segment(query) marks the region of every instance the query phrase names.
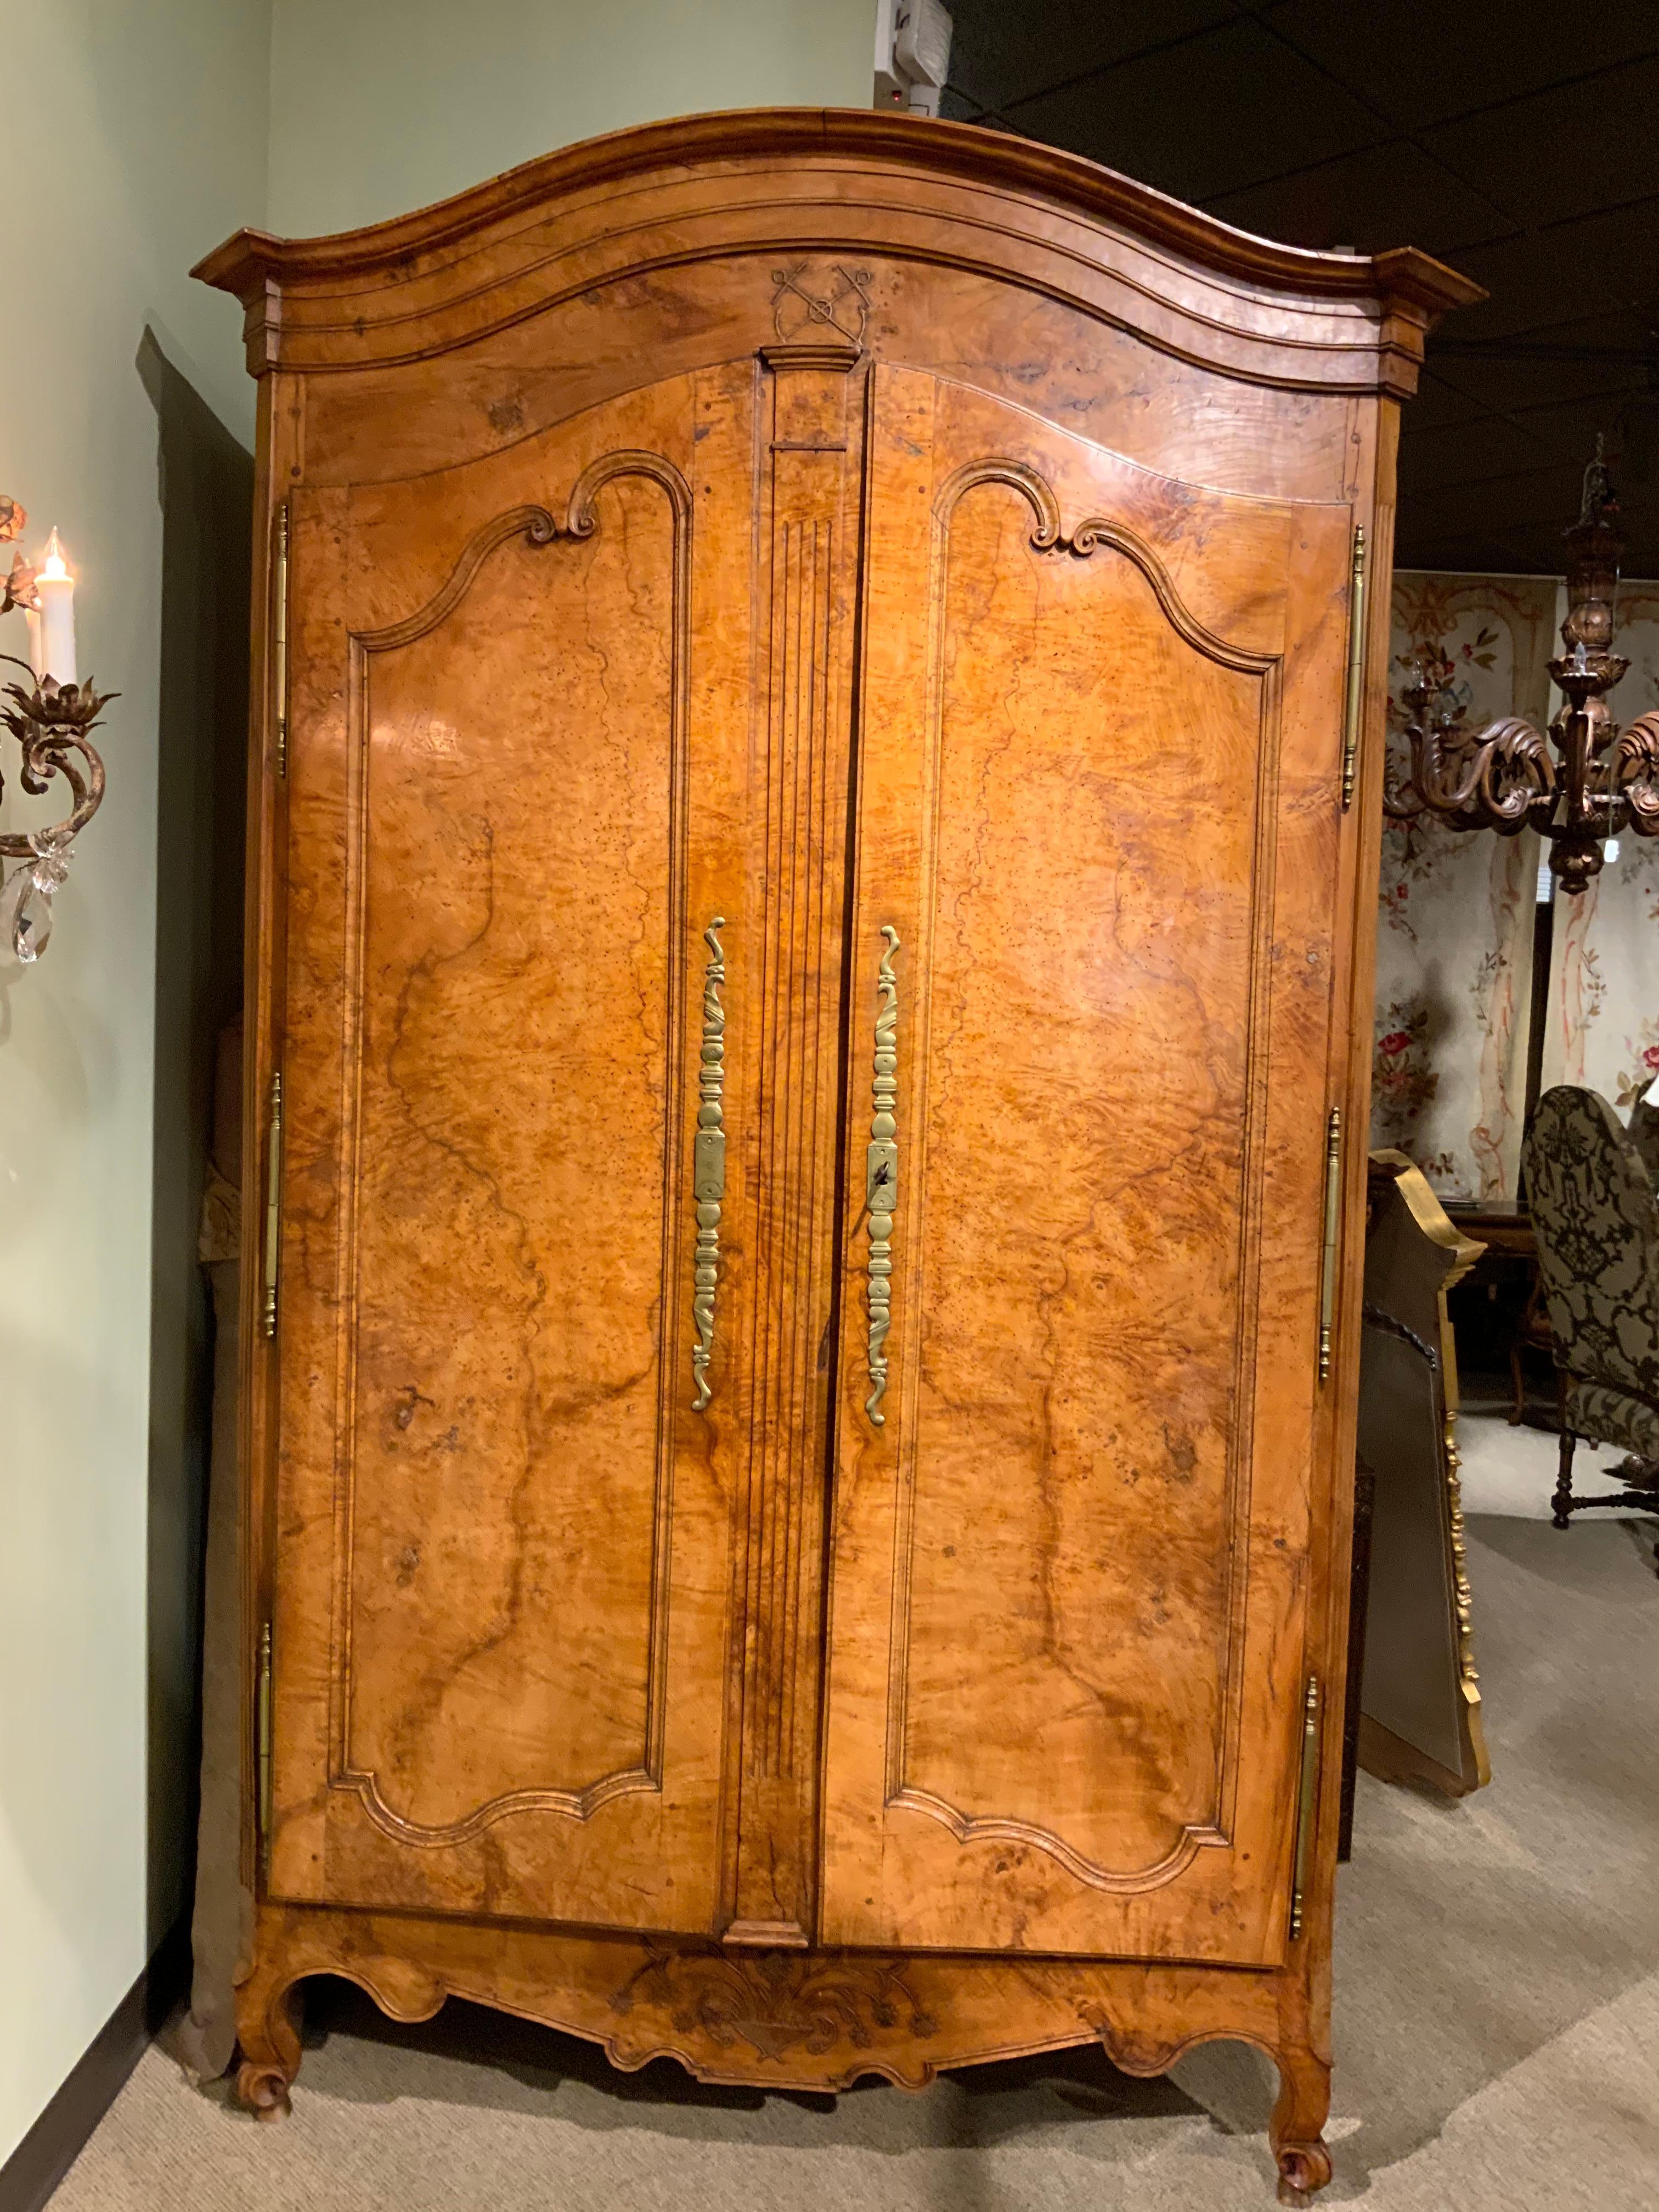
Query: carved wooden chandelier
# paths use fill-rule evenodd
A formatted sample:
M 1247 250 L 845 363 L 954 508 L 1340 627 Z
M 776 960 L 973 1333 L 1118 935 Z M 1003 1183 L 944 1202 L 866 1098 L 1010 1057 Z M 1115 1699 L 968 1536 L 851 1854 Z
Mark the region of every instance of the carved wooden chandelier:
M 0 890 L 0 948 L 27 964 L 38 958 L 51 935 L 53 896 L 66 879 L 72 842 L 100 807 L 106 787 L 103 762 L 88 736 L 112 694 L 100 695 L 90 683 L 76 681 L 71 605 L 73 587 L 53 533 L 46 563 L 38 570 L 18 552 L 0 583 L 0 615 L 16 609 L 30 617 L 34 648 L 29 662 L 0 653 L 0 659 L 23 670 L 30 683 L 10 682 L 0 695 L 0 721 L 21 745 L 21 787 L 33 796 L 45 793 L 52 777 L 62 775 L 74 797 L 73 808 L 63 820 L 41 830 L 0 835 L 0 859 L 23 861 Z M 0 495 L 0 544 L 19 538 L 27 520 L 19 503 Z M 48 608 L 46 596 L 56 589 L 60 604 Z
M 1505 836 L 1531 826 L 1548 842 L 1550 867 L 1564 892 L 1579 895 L 1603 866 L 1605 843 L 1628 829 L 1643 836 L 1659 836 L 1659 710 L 1642 714 L 1621 731 L 1610 717 L 1605 697 L 1626 673 L 1629 661 L 1612 652 L 1616 589 L 1625 542 L 1599 437 L 1595 457 L 1586 471 L 1580 518 L 1566 532 L 1568 611 L 1560 632 L 1566 652 L 1547 665 L 1564 702 L 1545 733 L 1521 718 L 1503 717 L 1479 732 L 1461 730 L 1447 698 L 1453 664 L 1437 656 L 1418 661 L 1403 697 L 1411 767 L 1403 782 L 1382 796 L 1386 815 L 1406 823 L 1431 813 L 1458 831 L 1491 829 Z

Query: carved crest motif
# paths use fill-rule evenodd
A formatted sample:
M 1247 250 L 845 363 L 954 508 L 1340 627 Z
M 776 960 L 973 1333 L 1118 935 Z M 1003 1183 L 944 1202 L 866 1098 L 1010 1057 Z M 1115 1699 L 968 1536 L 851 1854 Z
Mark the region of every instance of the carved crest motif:
M 793 1953 L 759 1953 L 751 1956 L 657 1948 L 611 1997 L 612 2010 L 624 2015 L 642 2001 L 667 2008 L 679 2033 L 699 2031 L 722 2050 L 742 2041 L 763 2057 L 778 2062 L 797 2046 L 817 2057 L 844 2044 L 862 2051 L 873 2045 L 878 2030 L 895 2029 L 922 2039 L 934 2033 L 935 2022 L 921 2008 L 897 1962 L 876 1959 L 815 1960 Z
M 870 271 L 836 264 L 829 273 L 828 282 L 817 274 L 806 278 L 807 263 L 804 260 L 773 271 L 775 328 L 779 340 L 788 342 L 818 334 L 836 334 L 854 347 L 862 343 L 868 320 Z

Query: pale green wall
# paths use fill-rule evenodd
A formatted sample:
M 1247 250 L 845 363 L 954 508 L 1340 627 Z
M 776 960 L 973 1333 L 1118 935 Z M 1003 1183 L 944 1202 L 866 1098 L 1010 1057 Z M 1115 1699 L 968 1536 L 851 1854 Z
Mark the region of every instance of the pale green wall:
M 49 0 L 0 10 L 6 213 L 0 220 L 0 489 L 22 501 L 40 530 L 56 522 L 79 570 L 80 666 L 122 694 L 105 731 L 110 795 L 76 853 L 53 940 L 33 973 L 0 963 L 0 2160 L 9 2154 L 125 1993 L 179 1901 L 184 1838 L 165 1811 L 187 1790 L 192 1688 L 187 1632 L 194 1571 L 191 1503 L 179 1494 L 183 1438 L 151 1431 L 152 1323 L 194 1290 L 192 1253 L 153 1254 L 153 1194 L 173 1131 L 156 1118 L 155 876 L 162 740 L 175 752 L 179 721 L 158 714 L 161 548 L 155 347 L 241 435 L 252 436 L 252 386 L 242 373 L 238 308 L 187 281 L 191 260 L 264 206 L 269 15 L 261 0 Z M 1 737 L 7 828 L 43 817 L 15 789 L 15 744 Z M 21 617 L 0 619 L 0 651 L 25 651 Z
M 868 106 L 872 98 L 874 0 L 275 0 L 270 227 L 284 235 L 324 233 L 398 216 L 566 143 L 640 122 L 695 112 L 759 105 Z
M 192 1236 L 209 941 L 231 933 L 198 879 L 226 826 L 214 757 L 245 738 L 214 664 L 246 555 L 234 519 L 240 458 L 221 425 L 251 443 L 254 386 L 243 374 L 238 307 L 188 281 L 191 263 L 243 222 L 300 234 L 365 222 L 441 197 L 566 142 L 668 114 L 753 104 L 867 105 L 874 0 L 34 0 L 0 10 L 7 214 L 0 224 L 0 490 L 21 500 L 40 529 L 57 522 L 77 567 L 82 669 L 122 692 L 104 732 L 110 795 L 78 850 L 52 946 L 33 973 L 0 961 L 0 2162 L 7 2158 L 129 1988 L 181 1900 L 193 1691 L 194 1438 L 183 1432 L 198 1306 Z M 6 828 L 42 818 L 13 787 L 0 810 Z M 157 853 L 188 890 L 165 881 L 158 988 Z M 0 650 L 23 651 L 21 617 L 0 622 Z M 165 563 L 158 431 L 167 446 Z

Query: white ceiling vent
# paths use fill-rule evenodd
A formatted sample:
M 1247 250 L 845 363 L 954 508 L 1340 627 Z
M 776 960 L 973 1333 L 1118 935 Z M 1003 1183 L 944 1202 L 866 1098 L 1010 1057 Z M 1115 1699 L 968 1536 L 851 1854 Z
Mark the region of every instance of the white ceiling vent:
M 877 0 L 874 104 L 878 107 L 899 107 L 929 115 L 938 115 L 941 91 L 946 81 L 953 27 L 951 15 L 939 0 Z

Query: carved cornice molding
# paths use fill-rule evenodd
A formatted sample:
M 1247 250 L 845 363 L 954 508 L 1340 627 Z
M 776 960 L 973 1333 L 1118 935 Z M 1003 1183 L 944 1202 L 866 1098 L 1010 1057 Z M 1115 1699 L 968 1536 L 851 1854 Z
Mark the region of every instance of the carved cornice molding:
M 1060 150 L 957 125 L 855 111 L 780 109 L 702 116 L 644 126 L 553 153 L 434 208 L 352 233 L 298 241 L 244 230 L 203 260 L 193 273 L 244 301 L 250 369 L 339 370 L 416 358 L 468 343 L 605 283 L 721 255 L 765 256 L 765 313 L 784 313 L 778 335 L 838 331 L 856 347 L 868 315 L 869 262 L 882 255 L 1000 276 L 1118 324 L 1165 350 L 1247 379 L 1297 388 L 1412 391 L 1427 330 L 1443 312 L 1484 296 L 1480 288 L 1409 247 L 1369 257 L 1319 253 L 1254 237 L 1114 172 Z
M 774 108 L 707 113 L 613 132 L 539 157 L 431 207 L 363 228 L 309 240 L 287 240 L 253 228 L 243 229 L 197 264 L 193 276 L 240 295 L 268 276 L 355 276 L 396 269 L 411 256 L 461 244 L 497 221 L 561 195 L 616 185 L 660 167 L 736 168 L 765 155 L 832 161 L 845 155 L 878 157 L 901 171 L 920 168 L 973 182 L 1038 192 L 1171 247 L 1200 264 L 1307 297 L 1354 300 L 1390 295 L 1435 315 L 1485 297 L 1484 289 L 1416 248 L 1396 248 L 1370 257 L 1324 252 L 1257 237 L 1085 157 L 1031 141 L 933 118 L 924 123 L 878 111 Z

